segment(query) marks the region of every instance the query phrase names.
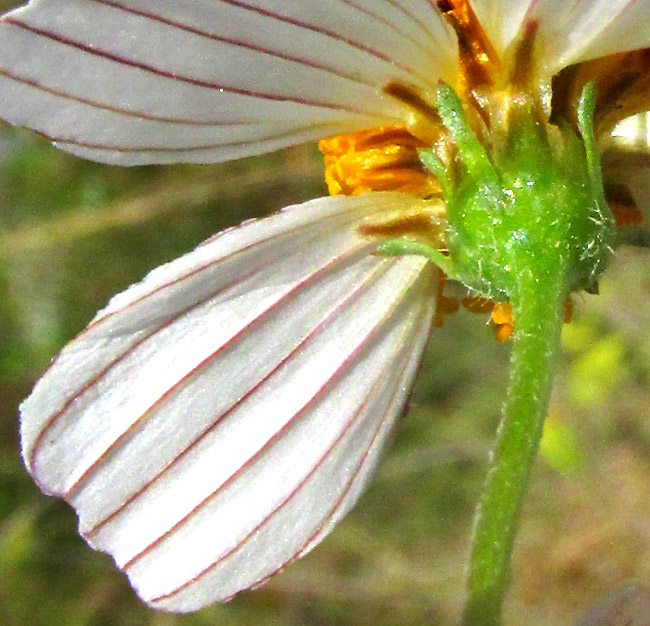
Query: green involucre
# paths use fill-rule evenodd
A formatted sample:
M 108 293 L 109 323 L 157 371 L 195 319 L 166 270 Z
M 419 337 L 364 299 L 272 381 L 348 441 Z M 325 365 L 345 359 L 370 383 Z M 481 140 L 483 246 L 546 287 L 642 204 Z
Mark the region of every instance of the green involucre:
M 500 301 L 511 300 L 521 272 L 528 272 L 541 280 L 559 264 L 564 270 L 567 292 L 583 289 L 591 290 L 610 259 L 614 238 L 614 219 L 605 201 L 600 172 L 600 164 L 592 129 L 593 87 L 585 87 L 578 114 L 583 141 L 567 124 L 559 128 L 540 121 L 532 105 L 525 102 L 510 112 L 508 128 L 503 136 L 492 137 L 489 146 L 481 143 L 467 122 L 461 102 L 451 88 L 443 84 L 438 89 L 439 112 L 458 149 L 460 164 L 453 183 L 445 176 L 442 194 L 447 205 L 449 262 L 443 270 L 483 296 Z M 435 175 L 440 175 L 440 163 L 432 151 L 423 151 L 420 158 Z

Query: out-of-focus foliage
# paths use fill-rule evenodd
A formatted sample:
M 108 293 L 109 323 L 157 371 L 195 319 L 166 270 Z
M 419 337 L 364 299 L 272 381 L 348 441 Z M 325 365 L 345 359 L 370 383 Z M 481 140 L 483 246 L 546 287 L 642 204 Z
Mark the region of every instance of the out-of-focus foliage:
M 313 148 L 297 148 L 278 155 L 215 167 L 113 168 L 81 161 L 55 150 L 30 133 L 0 127 L 0 623 L 4 626 L 179 626 L 272 624 L 278 626 L 414 626 L 456 623 L 463 603 L 463 578 L 474 503 L 478 497 L 507 381 L 508 347 L 495 343 L 485 316 L 459 312 L 433 333 L 409 414 L 403 420 L 374 482 L 355 510 L 320 547 L 258 591 L 245 593 L 228 604 L 183 617 L 152 612 L 140 603 L 107 556 L 90 551 L 76 534 L 74 513 L 63 503 L 42 495 L 22 468 L 17 437 L 17 406 L 50 359 L 112 295 L 143 276 L 150 269 L 187 251 L 205 238 L 231 224 L 324 193 L 320 161 Z M 515 556 L 515 582 L 507 604 L 506 625 L 519 626 L 570 624 L 601 594 L 632 577 L 650 583 L 650 255 L 642 250 L 622 250 L 601 286 L 601 295 L 578 297 L 575 321 L 565 329 L 565 354 L 557 379 L 552 411 Z

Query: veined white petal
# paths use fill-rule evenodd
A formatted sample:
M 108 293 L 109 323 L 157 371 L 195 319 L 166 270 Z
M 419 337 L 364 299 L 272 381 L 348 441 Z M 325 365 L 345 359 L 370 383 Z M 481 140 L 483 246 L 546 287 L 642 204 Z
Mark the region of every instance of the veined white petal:
M 404 406 L 429 330 L 434 304 L 434 269 L 420 257 L 389 259 L 372 255 L 375 244 L 360 237 L 355 229 L 363 220 L 426 202 L 403 194 L 374 193 L 360 196 L 319 199 L 222 233 L 185 256 L 153 271 L 144 281 L 116 297 L 58 357 L 22 406 L 21 435 L 25 462 L 44 491 L 65 497 L 78 511 L 80 531 L 92 546 L 111 553 L 144 600 L 160 609 L 191 611 L 257 584 L 316 544 L 354 504 L 376 462 L 392 425 Z
M 469 0 L 491 43 L 495 48 L 501 58 L 508 47 L 521 31 L 526 16 L 534 0 Z
M 498 53 L 502 56 L 506 49 L 523 31 L 527 23 L 536 22 L 539 28 L 538 37 L 541 43 L 541 64 L 550 77 L 566 66 L 582 61 L 630 50 L 650 47 L 650 0 L 576 0 L 572 2 L 560 2 L 556 0 L 471 0 L 472 6 Z
M 0 115 L 14 124 L 31 127 L 54 140 L 59 147 L 88 158 L 124 164 L 181 161 L 207 162 L 243 157 L 334 134 L 404 119 L 408 113 L 402 106 L 381 94 L 381 86 L 390 81 L 403 81 L 433 95 L 438 78 L 452 79 L 455 74 L 456 53 L 453 39 L 433 4 L 425 0 L 300 0 L 196 0 L 179 4 L 162 0 L 34 0 L 26 7 L 7 14 L 0 22 Z
M 541 31 L 547 68 L 554 73 L 567 66 L 582 61 L 626 51 L 650 47 L 650 0 L 577 0 L 567 3 L 556 0 L 532 0 L 526 19 L 537 20 Z

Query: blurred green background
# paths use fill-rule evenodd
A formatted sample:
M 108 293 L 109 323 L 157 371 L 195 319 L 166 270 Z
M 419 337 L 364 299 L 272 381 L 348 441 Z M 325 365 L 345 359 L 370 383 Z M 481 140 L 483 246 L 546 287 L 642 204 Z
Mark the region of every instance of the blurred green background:
M 300 147 L 275 155 L 219 166 L 121 169 L 85 162 L 59 152 L 33 134 L 0 125 L 0 626 L 183 626 L 264 624 L 282 626 L 401 626 L 457 623 L 464 597 L 464 574 L 473 509 L 479 494 L 507 380 L 508 347 L 495 342 L 486 317 L 463 312 L 451 317 L 433 334 L 408 417 L 403 419 L 372 485 L 351 514 L 321 546 L 260 589 L 195 614 L 178 616 L 151 611 L 139 602 L 108 556 L 92 552 L 76 534 L 76 517 L 66 504 L 42 495 L 25 472 L 19 455 L 17 406 L 52 357 L 112 296 L 164 261 L 171 260 L 226 226 L 325 193 L 321 162 L 314 147 Z M 623 249 L 602 282 L 600 296 L 578 296 L 574 321 L 564 329 L 564 351 L 542 448 L 515 553 L 514 584 L 507 600 L 505 625 L 571 625 L 597 598 L 632 578 L 650 585 L 650 254 L 643 250 Z

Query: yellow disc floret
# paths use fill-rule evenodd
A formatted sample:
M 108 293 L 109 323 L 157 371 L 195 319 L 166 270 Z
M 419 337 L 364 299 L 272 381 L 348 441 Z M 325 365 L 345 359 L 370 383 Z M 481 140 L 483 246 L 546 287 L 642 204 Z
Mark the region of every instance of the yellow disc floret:
M 375 128 L 353 133 L 338 135 L 321 141 L 318 146 L 324 155 L 325 169 L 325 179 L 331 195 L 356 195 L 369 191 L 396 191 L 427 198 L 439 193 L 440 187 L 437 180 L 421 163 L 417 150 L 427 145 L 409 133 L 400 124 Z

